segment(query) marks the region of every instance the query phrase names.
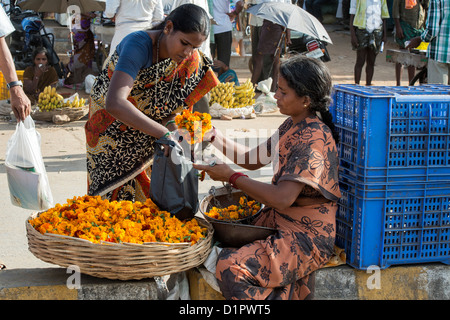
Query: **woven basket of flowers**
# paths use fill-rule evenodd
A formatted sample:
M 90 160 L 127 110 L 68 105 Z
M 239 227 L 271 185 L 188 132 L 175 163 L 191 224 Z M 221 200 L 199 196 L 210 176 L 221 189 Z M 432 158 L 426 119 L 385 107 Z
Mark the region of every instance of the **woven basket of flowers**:
M 35 256 L 43 261 L 65 267 L 75 265 L 79 267 L 81 273 L 102 278 L 125 280 L 136 280 L 182 272 L 202 264 L 208 256 L 212 247 L 213 228 L 206 220 L 197 218 L 187 221 L 181 221 L 164 211 L 160 211 L 152 201 L 148 199 L 145 203 L 124 201 L 119 202 L 104 200 L 97 196 L 84 196 L 71 198 L 63 205 L 58 204 L 49 210 L 31 215 L 26 222 L 26 226 L 29 249 Z

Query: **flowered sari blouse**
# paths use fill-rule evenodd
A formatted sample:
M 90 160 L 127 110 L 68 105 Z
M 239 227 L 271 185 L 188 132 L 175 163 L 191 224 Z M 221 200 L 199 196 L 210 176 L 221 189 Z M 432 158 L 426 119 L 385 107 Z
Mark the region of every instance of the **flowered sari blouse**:
M 88 195 L 102 195 L 122 185 L 129 180 L 134 178 L 150 165 L 154 152 L 156 138 L 126 125 L 109 114 L 104 108 L 110 82 L 119 57 L 116 51 L 109 60 L 107 67 L 102 70 L 92 88 L 89 118 L 85 126 L 87 150 Z M 193 54 L 178 65 L 170 59 L 163 60 L 147 68 L 141 69 L 137 75 L 128 99 L 139 110 L 150 118 L 160 123 L 165 118 L 184 108 L 192 108 L 197 101 L 219 83 L 217 78 L 211 68 L 212 62 L 196 49 Z
M 339 163 L 336 145 L 330 129 L 320 120 L 315 116 L 311 116 L 294 125 L 291 118 L 288 118 L 278 129 L 279 142 L 277 147 L 278 149 L 278 160 L 274 163 L 275 171 L 272 181 L 275 185 L 282 181 L 296 181 L 306 184 L 299 197 L 317 197 L 322 196 L 332 201 L 337 202 L 341 195 L 338 182 L 338 167 Z M 272 143 L 269 138 L 267 147 L 269 153 L 271 153 Z

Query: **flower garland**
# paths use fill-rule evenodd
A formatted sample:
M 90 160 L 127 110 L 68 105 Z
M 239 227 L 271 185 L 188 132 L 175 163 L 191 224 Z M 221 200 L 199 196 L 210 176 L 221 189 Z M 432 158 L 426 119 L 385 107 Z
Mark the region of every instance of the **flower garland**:
M 181 114 L 177 115 L 175 118 L 175 122 L 178 127 L 181 131 L 186 131 L 185 133 L 181 132 L 182 135 L 188 143 L 193 144 L 202 142 L 204 134 L 209 131 L 212 127 L 211 120 L 211 115 L 207 113 L 203 113 L 197 112 L 192 113 L 188 110 L 184 109 Z
M 242 196 L 239 201 L 239 205 L 231 205 L 226 208 L 221 208 L 213 207 L 210 211 L 205 214 L 212 218 L 220 220 L 239 220 L 244 218 L 249 217 L 257 213 L 261 208 L 261 204 L 254 200 L 249 201 L 246 196 Z
M 68 199 L 66 204 L 58 204 L 54 207 L 42 213 L 36 218 L 29 220 L 30 224 L 38 231 L 43 234 L 50 233 L 85 239 L 95 243 L 103 241 L 117 243 L 134 243 L 139 244 L 151 242 L 157 242 L 180 243 L 185 242 L 193 244 L 206 237 L 207 229 L 198 225 L 197 220 L 183 221 L 171 216 L 169 212 L 162 211 L 148 198 L 145 203 L 125 201 L 111 201 L 102 199 L 98 196 L 85 196 Z

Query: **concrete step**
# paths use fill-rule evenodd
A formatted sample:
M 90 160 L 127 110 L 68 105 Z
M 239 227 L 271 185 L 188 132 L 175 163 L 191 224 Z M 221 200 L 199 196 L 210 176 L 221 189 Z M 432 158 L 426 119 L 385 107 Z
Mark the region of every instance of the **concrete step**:
M 437 263 L 423 264 L 395 266 L 382 270 L 374 270 L 368 271 L 355 269 L 347 265 L 320 269 L 315 272 L 315 285 L 314 300 L 450 300 L 450 266 Z M 0 300 L 104 300 L 108 299 L 157 300 L 166 298 L 154 279 L 148 279 L 124 281 L 105 279 L 82 275 L 78 283 L 73 276 L 73 272 L 69 272 L 64 268 L 38 268 L 34 269 L 8 269 L 0 271 Z M 223 298 L 220 292 L 216 291 L 207 283 L 198 270 L 194 268 L 186 272 L 189 284 L 189 292 L 191 300 L 219 300 Z M 168 290 L 173 289 L 181 278 L 179 273 L 177 276 L 171 276 L 167 283 Z

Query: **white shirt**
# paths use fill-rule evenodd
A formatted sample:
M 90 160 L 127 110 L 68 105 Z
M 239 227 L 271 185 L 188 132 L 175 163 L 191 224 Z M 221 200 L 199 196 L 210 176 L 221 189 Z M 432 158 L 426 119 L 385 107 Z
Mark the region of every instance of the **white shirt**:
M 103 15 L 108 18 L 112 18 L 116 15 L 115 25 L 119 26 L 124 23 L 133 22 L 153 22 L 153 25 L 158 23 L 165 19 L 161 0 L 107 0 L 105 10 Z
M 371 33 L 373 30 L 378 29 L 382 26 L 383 21 L 382 20 L 382 5 L 380 0 L 365 0 L 366 4 L 366 30 Z M 351 0 L 350 5 L 349 13 L 355 16 L 356 12 L 357 0 Z
M 115 32 L 110 47 L 109 57 L 113 54 L 117 45 L 129 34 L 136 31 L 149 29 L 158 24 L 164 20 L 164 16 L 162 0 L 107 0 L 105 10 L 103 15 L 108 18 L 113 18 L 115 15 Z
M 0 14 L 0 37 L 5 37 L 15 31 L 15 29 L 6 13 L 1 5 L 0 6 L 1 7 Z
M 232 22 L 230 21 L 230 17 L 226 14 L 230 12 L 230 1 L 228 0 L 214 0 L 213 3 L 213 15 L 215 22 L 216 20 L 217 25 L 214 25 L 214 34 L 224 33 L 225 32 L 232 31 Z

